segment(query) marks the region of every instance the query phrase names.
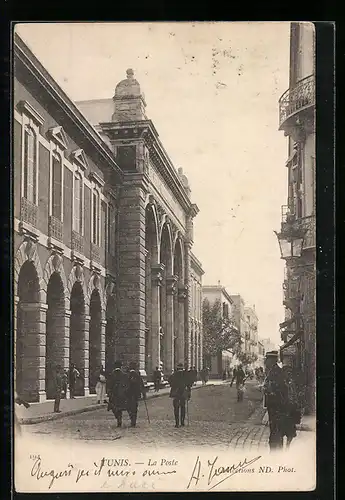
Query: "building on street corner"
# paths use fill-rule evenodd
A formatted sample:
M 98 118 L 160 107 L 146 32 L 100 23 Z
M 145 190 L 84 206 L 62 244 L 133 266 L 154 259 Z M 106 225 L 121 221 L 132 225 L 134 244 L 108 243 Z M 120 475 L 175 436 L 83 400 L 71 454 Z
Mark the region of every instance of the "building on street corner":
M 282 207 L 282 218 L 280 231 L 277 235 L 280 247 L 281 257 L 286 261 L 285 276 L 283 287 L 283 300 L 286 310 L 285 321 L 280 325 L 282 342 L 281 355 L 285 363 L 293 365 L 302 377 L 305 390 L 305 404 L 307 412 L 315 412 L 316 376 L 315 371 L 316 335 L 316 325 L 315 320 L 316 308 L 315 285 L 316 270 L 315 265 L 316 254 L 315 239 L 315 170 L 316 166 L 315 147 L 315 36 L 313 23 L 292 22 L 290 34 L 290 81 L 289 88 L 279 100 L 279 128 L 288 138 L 288 157 L 286 162 L 288 181 L 288 193 L 287 204 Z
M 251 307 L 245 306 L 244 310 L 245 320 L 247 324 L 247 329 L 245 341 L 245 352 L 249 354 L 254 354 L 252 355 L 258 356 L 258 318 L 255 310 L 255 306 Z
M 177 362 L 200 364 L 202 353 L 202 337 L 200 314 L 201 265 L 192 254 L 193 240 L 193 219 L 198 213 L 198 206 L 192 202 L 189 182 L 181 168 L 175 169 L 159 138 L 157 130 L 146 114 L 146 102 L 132 70 L 127 70 L 127 77 L 116 86 L 114 96 L 106 100 L 75 104 L 66 95 L 19 36 L 14 37 L 14 110 L 13 114 L 14 174 L 14 288 L 15 383 L 17 392 L 29 401 L 42 401 L 52 398 L 54 393 L 54 371 L 58 363 L 66 371 L 73 362 L 82 375 L 75 395 L 93 394 L 101 364 L 109 371 L 117 357 L 125 363 L 136 361 L 149 378 L 156 366 L 162 366 L 165 373 L 170 373 Z M 195 295 L 192 309 L 191 284 L 195 282 Z
M 190 346 L 190 351 L 188 354 L 188 365 L 196 368 L 198 372 L 203 368 L 203 339 L 202 316 L 202 277 L 204 273 L 200 262 L 192 252 L 191 257 L 190 292 L 190 312 L 189 314 L 191 323 L 190 328 L 191 336 L 189 344 Z

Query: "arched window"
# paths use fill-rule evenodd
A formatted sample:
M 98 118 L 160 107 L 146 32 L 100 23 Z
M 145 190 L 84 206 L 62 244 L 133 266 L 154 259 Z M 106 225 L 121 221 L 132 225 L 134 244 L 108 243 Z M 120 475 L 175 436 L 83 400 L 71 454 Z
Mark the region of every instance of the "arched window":
M 74 177 L 74 194 L 73 192 L 74 200 L 73 226 L 73 230 L 82 235 L 83 223 L 83 185 L 82 176 L 77 172 Z
M 37 139 L 36 135 L 34 131 L 30 126 L 26 126 L 24 132 L 24 177 L 24 189 L 23 196 L 29 201 L 35 204 L 37 203 L 36 183 L 37 175 Z
M 100 208 L 99 206 L 100 202 L 100 198 L 99 194 L 97 190 L 93 190 L 92 205 L 92 222 L 93 226 L 92 235 L 92 243 L 96 245 L 99 245 L 99 232 L 100 226 L 99 222 L 100 216 Z
M 52 216 L 59 220 L 62 220 L 62 160 L 60 155 L 56 153 L 53 153 L 52 160 Z

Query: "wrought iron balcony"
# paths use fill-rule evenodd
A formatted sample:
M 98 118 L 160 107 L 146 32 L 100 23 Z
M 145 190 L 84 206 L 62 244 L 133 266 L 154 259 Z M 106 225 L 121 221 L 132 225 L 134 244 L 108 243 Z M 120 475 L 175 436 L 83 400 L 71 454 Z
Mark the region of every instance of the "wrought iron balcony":
M 91 243 L 91 259 L 92 261 L 100 263 L 101 257 L 101 251 L 99 246 L 93 243 Z
M 73 230 L 72 233 L 72 238 L 71 245 L 72 249 L 80 254 L 83 254 L 84 252 L 84 240 L 82 236 L 77 232 Z
M 289 208 L 286 204 L 281 207 L 281 233 L 285 234 L 289 233 L 298 235 L 297 234 L 305 232 L 303 242 L 303 250 L 315 247 L 316 242 L 315 227 L 315 217 L 314 215 L 298 218 L 296 216 Z
M 286 91 L 279 100 L 279 129 L 283 129 L 283 124 L 291 117 L 302 111 L 315 105 L 315 82 L 314 75 L 311 75 L 297 82 L 296 86 Z
M 296 305 L 301 299 L 301 293 L 300 278 L 290 278 L 290 279 L 283 281 L 283 296 L 284 294 L 283 301 L 284 305 L 290 309 L 294 310 Z
M 29 224 L 34 227 L 37 227 L 38 211 L 38 206 L 27 199 L 28 198 L 23 197 L 21 199 L 21 221 Z
M 63 226 L 62 221 L 57 218 L 53 216 L 49 216 L 49 224 L 48 231 L 49 237 L 53 238 L 61 242 L 62 242 L 63 238 Z

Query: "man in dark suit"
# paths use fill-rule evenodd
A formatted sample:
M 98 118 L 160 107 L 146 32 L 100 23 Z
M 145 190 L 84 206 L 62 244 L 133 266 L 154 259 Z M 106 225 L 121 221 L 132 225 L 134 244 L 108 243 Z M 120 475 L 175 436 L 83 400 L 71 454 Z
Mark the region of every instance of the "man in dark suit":
M 111 410 L 117 420 L 117 427 L 121 427 L 122 423 L 122 412 L 127 409 L 128 406 L 127 401 L 129 385 L 129 376 L 122 371 L 122 361 L 116 361 L 114 367 L 114 369 L 110 376 L 109 385 L 109 394 L 108 411 Z
M 137 366 L 135 362 L 131 362 L 129 365 L 129 374 L 128 372 L 129 381 L 127 399 L 127 410 L 129 414 L 131 422 L 131 427 L 136 427 L 138 406 L 138 402 L 141 396 L 146 400 L 146 392 L 143 380 L 138 371 Z
M 190 387 L 190 382 L 188 372 L 185 371 L 182 363 L 177 364 L 177 370 L 172 374 L 169 380 L 170 386 L 171 388 L 170 393 L 170 397 L 173 398 L 173 403 L 175 422 L 175 427 L 184 426 L 185 417 L 186 409 L 186 402 L 190 397 L 189 393 Z
M 283 448 L 283 427 L 286 410 L 286 386 L 283 372 L 277 363 L 278 363 L 278 351 L 271 351 L 266 353 L 265 363 L 267 374 L 263 385 L 265 401 L 265 405 L 267 408 L 270 430 L 269 445 L 271 450 Z

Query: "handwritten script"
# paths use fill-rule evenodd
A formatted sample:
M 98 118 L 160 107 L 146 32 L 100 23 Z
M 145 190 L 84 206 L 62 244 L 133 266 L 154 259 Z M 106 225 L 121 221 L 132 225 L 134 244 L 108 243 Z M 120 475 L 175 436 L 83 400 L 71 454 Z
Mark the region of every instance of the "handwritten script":
M 218 455 L 213 460 L 209 460 L 205 463 L 202 463 L 199 456 L 198 456 L 194 465 L 192 473 L 188 483 L 187 490 L 193 485 L 195 486 L 206 477 L 208 490 L 210 491 L 237 473 L 247 468 L 252 464 L 260 459 L 261 455 L 250 459 L 245 458 L 237 463 L 229 465 L 220 465 L 218 462 Z

